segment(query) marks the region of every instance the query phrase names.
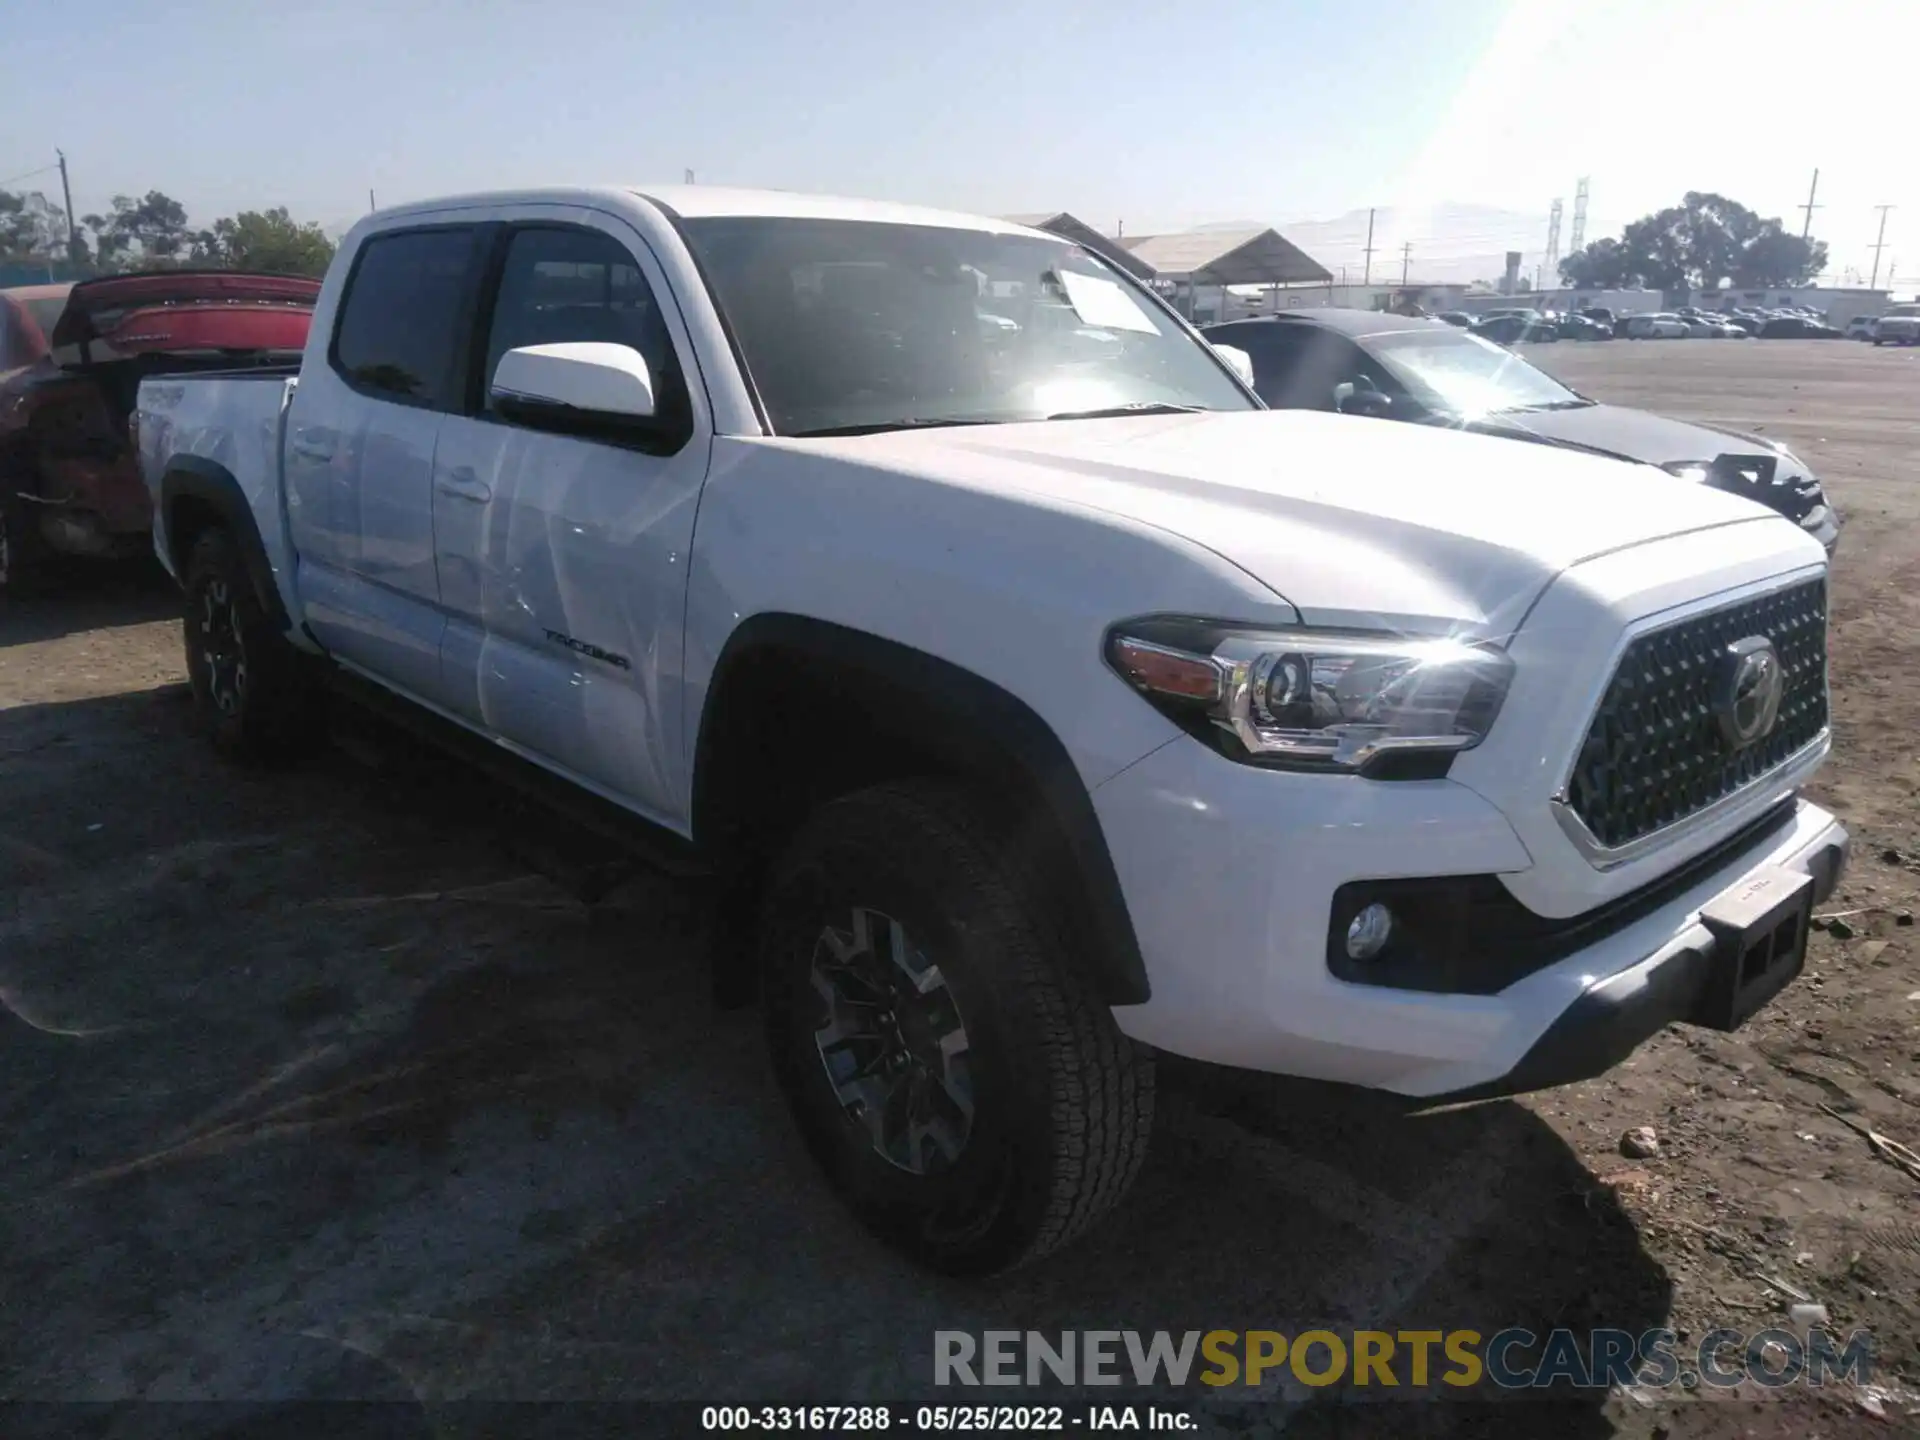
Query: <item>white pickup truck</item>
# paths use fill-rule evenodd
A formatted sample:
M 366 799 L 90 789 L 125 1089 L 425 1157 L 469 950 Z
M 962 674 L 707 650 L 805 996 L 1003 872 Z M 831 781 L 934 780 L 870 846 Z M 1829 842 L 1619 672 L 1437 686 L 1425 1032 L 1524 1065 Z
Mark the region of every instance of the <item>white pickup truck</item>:
M 1047 1253 L 1114 1206 L 1136 1174 L 1150 1129 L 1156 1052 L 1388 1090 L 1423 1105 L 1537 1089 L 1601 1073 L 1671 1021 L 1732 1029 L 1801 970 L 1810 914 L 1846 863 L 1846 831 L 1798 792 L 1828 753 L 1826 556 L 1799 528 L 1747 499 L 1569 452 L 1320 413 L 1264 411 L 1231 362 L 1135 281 L 1064 239 L 996 221 L 924 209 L 705 188 L 553 190 L 457 198 L 377 213 L 354 227 L 326 279 L 298 375 L 156 378 L 141 386 L 136 428 L 160 557 L 187 592 L 185 638 L 195 696 L 220 747 L 257 756 L 311 745 L 326 693 L 382 701 L 716 881 L 737 926 L 716 958 L 754 975 L 778 1081 L 830 1181 L 868 1225 L 931 1266 L 979 1274 Z

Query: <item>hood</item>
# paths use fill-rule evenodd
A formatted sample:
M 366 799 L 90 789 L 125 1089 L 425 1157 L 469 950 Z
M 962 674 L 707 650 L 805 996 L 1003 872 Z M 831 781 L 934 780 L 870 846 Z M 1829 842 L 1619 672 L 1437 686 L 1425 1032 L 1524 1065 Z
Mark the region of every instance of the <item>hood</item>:
M 1670 419 L 1642 411 L 1602 405 L 1492 417 L 1473 426 L 1483 433 L 1532 439 L 1658 466 L 1692 462 L 1711 467 L 1698 475 L 1699 481 L 1753 500 L 1779 512 L 1804 527 L 1825 531 L 1830 513 L 1824 491 L 1810 471 L 1779 444 L 1759 436 L 1713 426 Z
M 1759 454 L 1778 454 L 1778 446 L 1761 438 L 1669 418 L 1647 412 L 1602 404 L 1585 407 L 1490 416 L 1473 426 L 1483 433 L 1540 438 L 1653 465 L 1709 460 L 1730 449 L 1729 438 Z
M 1113 513 L 1185 537 L 1236 564 L 1293 605 L 1307 623 L 1388 626 L 1412 631 L 1468 628 L 1490 636 L 1511 632 L 1547 582 L 1584 559 L 1673 535 L 1746 523 L 1775 523 L 1743 501 L 1706 487 L 1676 484 L 1670 476 L 1568 451 L 1466 433 L 1309 411 L 1251 411 L 895 431 L 859 437 L 773 440 L 772 445 L 970 488 L 1018 493 Z
M 85 344 L 102 344 L 119 353 L 143 353 L 183 348 L 262 348 L 261 341 L 207 339 L 208 332 L 221 329 L 206 316 L 280 314 L 309 315 L 318 297 L 321 282 L 308 278 L 230 271 L 170 271 L 102 278 L 73 285 L 65 307 L 48 338 L 55 352 L 75 352 Z M 259 321 L 245 321 L 240 329 L 259 329 Z M 179 318 L 190 315 L 201 317 L 189 322 Z

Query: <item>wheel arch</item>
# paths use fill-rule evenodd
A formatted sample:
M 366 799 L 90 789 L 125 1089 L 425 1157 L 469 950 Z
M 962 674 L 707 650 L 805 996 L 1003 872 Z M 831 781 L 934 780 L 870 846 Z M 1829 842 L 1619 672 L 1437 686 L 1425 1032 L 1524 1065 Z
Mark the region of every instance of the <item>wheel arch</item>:
M 700 716 L 693 767 L 692 821 L 695 844 L 735 870 L 759 870 L 812 806 L 852 788 L 915 774 L 945 774 L 971 782 L 1015 824 L 1009 833 L 1027 845 L 1022 857 L 1060 898 L 1069 941 L 1108 1005 L 1140 1004 L 1150 997 L 1150 985 L 1123 891 L 1090 796 L 1062 741 L 1040 715 L 1011 692 L 971 670 L 899 642 L 823 620 L 779 613 L 753 616 L 735 629 L 718 659 Z
M 167 557 L 175 574 L 184 577 L 185 566 L 200 535 L 212 524 L 226 529 L 234 538 L 262 606 L 273 626 L 284 632 L 290 623 L 252 507 L 235 476 L 218 462 L 197 456 L 178 456 L 170 460 L 161 482 L 157 505 L 163 521 Z

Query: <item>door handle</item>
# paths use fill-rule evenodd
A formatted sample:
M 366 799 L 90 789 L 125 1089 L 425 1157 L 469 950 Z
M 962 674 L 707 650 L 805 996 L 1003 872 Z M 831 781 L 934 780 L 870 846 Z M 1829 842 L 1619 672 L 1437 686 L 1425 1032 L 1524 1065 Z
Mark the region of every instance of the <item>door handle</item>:
M 297 434 L 290 442 L 290 448 L 295 457 L 315 463 L 330 463 L 334 457 L 335 451 L 333 442 L 310 439 Z
M 479 478 L 478 474 L 470 467 L 461 466 L 441 474 L 436 481 L 436 489 L 443 495 L 476 503 L 486 503 L 492 499 L 492 488 Z

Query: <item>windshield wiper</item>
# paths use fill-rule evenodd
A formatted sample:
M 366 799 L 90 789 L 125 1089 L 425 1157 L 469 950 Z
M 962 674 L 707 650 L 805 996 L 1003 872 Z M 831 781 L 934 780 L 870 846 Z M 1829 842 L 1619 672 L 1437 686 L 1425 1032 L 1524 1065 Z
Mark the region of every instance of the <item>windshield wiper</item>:
M 1003 419 L 995 417 L 905 417 L 894 420 L 834 426 L 791 432 L 785 438 L 822 438 L 866 435 L 899 430 L 986 425 L 1008 423 Z
M 1578 398 L 1567 400 L 1520 406 L 1506 407 L 1494 413 L 1506 414 L 1565 410 L 1579 408 L 1589 408 L 1598 403 L 1589 399 Z
M 1205 408 L 1200 406 L 1157 402 L 1135 402 L 1127 404 L 1082 410 L 1060 412 L 1044 417 L 1049 421 L 1113 418 L 1142 415 L 1197 413 Z

